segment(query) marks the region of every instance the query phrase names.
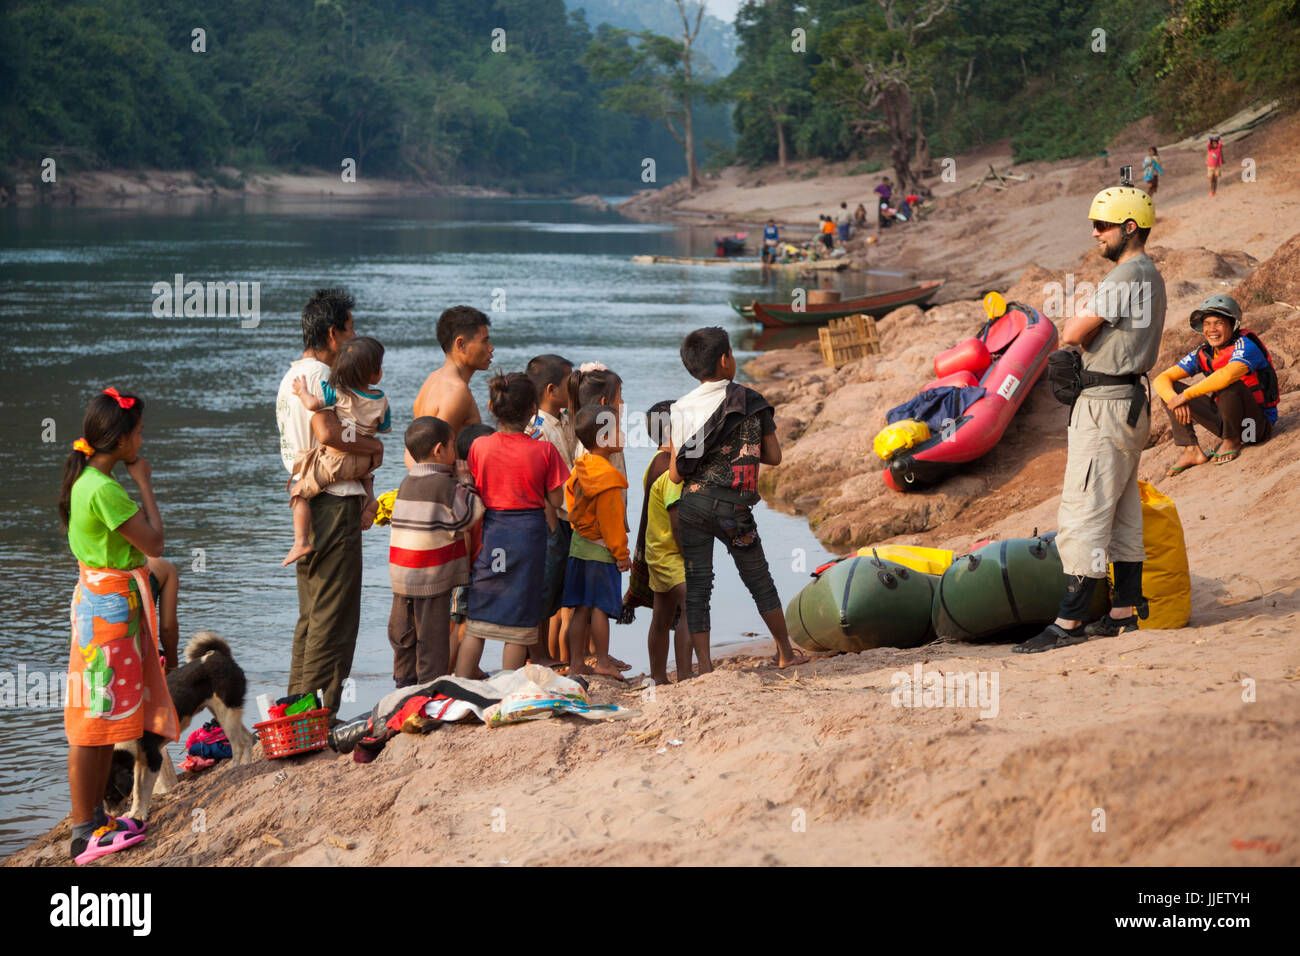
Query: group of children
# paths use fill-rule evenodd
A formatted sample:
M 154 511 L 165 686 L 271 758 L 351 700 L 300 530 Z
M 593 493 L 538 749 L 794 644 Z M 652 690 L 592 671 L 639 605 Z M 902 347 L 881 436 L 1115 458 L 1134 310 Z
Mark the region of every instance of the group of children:
M 666 684 L 669 632 L 674 628 L 678 680 L 712 670 L 709 641 L 714 541 L 724 542 L 778 646 L 777 663 L 784 667 L 808 660 L 791 648 L 780 603 L 753 520 L 759 465 L 780 463 L 772 408 L 755 390 L 733 383 L 737 367 L 725 329 L 708 327 L 688 334 L 681 347 L 682 364 L 701 384 L 675 402 L 660 401 L 647 412 L 646 432 L 657 449 L 642 478 L 644 501 L 634 547 L 629 546 L 622 379 L 597 362 L 579 367 L 556 355 L 537 355 L 522 373 L 497 374 L 489 385 L 496 430 L 468 417 L 457 430 L 441 417 L 420 414 L 404 431 L 408 472 L 392 502 L 389 564 L 393 596 L 389 630 L 398 687 L 444 676 L 477 677 L 485 640 L 503 642 L 502 666 L 512 670 L 530 660 L 554 666 L 567 657 L 569 674 L 601 673 L 618 679 L 628 667 L 610 654 L 610 619 L 629 622 L 637 606 L 653 608 L 648 641 L 652 679 Z M 69 672 L 92 693 L 90 702 L 65 708 L 73 825 L 70 855 L 79 865 L 142 842 L 146 821 L 107 816 L 103 804 L 114 745 L 152 733 L 173 741 L 180 730 L 161 662 L 140 637 L 154 634 L 164 642 L 166 669 L 177 667 L 176 569 L 163 559 L 163 527 L 142 446 L 144 400 L 109 387 L 92 401 L 66 463 L 58 508 L 81 571 L 74 595 Z M 283 457 L 289 469 L 296 542 L 285 563 L 349 552 L 359 602 L 356 515 L 368 526 L 377 514 L 372 477 L 383 447 L 373 436 L 391 429 L 391 412 L 382 390 L 384 348 L 375 338 L 352 338 L 351 297 L 325 289 L 304 309 L 304 357 L 292 365 L 276 399 Z M 459 306 L 439 319 L 439 342 L 451 342 L 458 311 L 485 327 L 486 316 Z M 112 474 L 121 462 L 139 487 L 144 507 L 137 506 Z M 306 617 L 342 615 L 339 601 L 322 606 L 308 602 Z M 321 572 L 332 588 L 352 587 L 344 570 Z M 473 368 L 487 368 L 491 346 L 484 344 Z M 313 415 L 291 417 L 294 397 Z M 351 532 L 312 540 L 337 525 Z M 351 505 L 321 508 L 337 499 Z
M 709 670 L 709 609 L 714 538 L 725 543 L 777 642 L 782 667 L 802 660 L 790 647 L 780 602 L 752 519 L 759 464 L 780 462 L 771 408 L 755 390 L 734 384 L 735 362 L 725 329 L 693 331 L 682 344 L 683 363 L 702 384 L 678 402 L 660 401 L 646 413 L 646 432 L 657 449 L 642 479 L 644 500 L 634 548 L 630 547 L 622 379 L 599 362 L 578 366 L 555 354 L 538 355 L 521 372 L 496 374 L 489 383 L 489 407 L 498 427 L 471 423 L 457 434 L 448 422 L 426 414 L 413 420 L 404 435 L 408 471 L 392 503 L 389 563 L 393 597 L 389 628 L 397 687 L 428 682 L 444 674 L 477 677 L 485 640 L 502 642 L 502 667 L 513 670 L 531 659 L 579 675 L 596 673 L 619 679 L 629 666 L 610 655 L 611 620 L 629 623 L 639 605 L 653 611 L 648 640 L 652 680 L 667 683 L 669 633 L 673 628 L 678 680 Z M 372 338 L 355 338 L 345 343 L 325 382 L 296 381 L 293 390 L 311 412 L 332 406 L 342 425 L 366 436 L 390 430 L 390 410 L 381 390 L 383 346 Z M 290 485 L 295 517 L 295 544 L 286 563 L 311 552 L 305 502 L 335 480 L 359 479 L 366 493 L 363 527 L 375 517 L 374 460 L 319 444 L 299 456 Z M 631 571 L 631 584 L 624 592 L 622 574 Z

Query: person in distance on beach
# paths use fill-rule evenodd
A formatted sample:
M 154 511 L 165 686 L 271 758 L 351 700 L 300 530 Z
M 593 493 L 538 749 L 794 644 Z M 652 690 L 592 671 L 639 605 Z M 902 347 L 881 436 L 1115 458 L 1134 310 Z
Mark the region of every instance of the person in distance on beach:
M 769 219 L 764 229 L 762 252 L 761 259 L 763 263 L 769 263 L 777 259 L 777 250 L 780 240 L 779 230 L 773 219 Z
M 1209 183 L 1209 197 L 1214 198 L 1217 193 L 1217 188 L 1224 161 L 1221 138 L 1218 134 L 1211 134 L 1207 143 L 1206 164 Z
M 1137 483 L 1137 467 L 1149 434 L 1149 399 L 1141 381 L 1156 361 L 1165 319 L 1166 299 L 1164 281 L 1144 248 L 1154 221 L 1154 204 L 1147 194 L 1127 183 L 1098 192 L 1089 211 L 1093 236 L 1105 258 L 1116 263 L 1089 303 L 1066 321 L 1061 336 L 1062 345 L 1082 348 L 1081 390 L 1072 407 L 1068 435 L 1068 454 L 1059 514 L 1058 548 L 1068 586 L 1056 620 L 1039 634 L 1012 649 L 1018 653 L 1036 653 L 1138 628 L 1138 616 L 1146 617 L 1146 602 L 1142 595 L 1142 568 L 1145 557 L 1141 500 Z M 1107 563 L 1114 564 L 1115 586 L 1110 614 L 1085 627 L 1084 620 L 1095 586 L 1107 576 Z
M 851 231 L 852 217 L 847 206 L 847 202 L 842 201 L 839 210 L 836 214 L 836 223 L 839 241 L 842 244 L 849 242 Z
M 687 621 L 700 674 L 711 672 L 710 641 L 714 538 L 723 541 L 777 646 L 777 662 L 782 668 L 808 662 L 809 658 L 792 650 L 782 607 L 764 552 L 751 508 L 759 501 L 757 482 L 760 465 L 781 463 L 781 451 L 770 404 L 755 390 L 732 382 L 737 370 L 727 331 L 718 327 L 697 329 L 686 336 L 680 349 L 684 366 L 701 384 L 671 406 L 670 482 L 684 482 L 677 508 L 681 551 L 685 564 Z
M 1149 147 L 1149 152 L 1143 161 L 1143 177 L 1147 193 L 1154 198 L 1158 188 L 1160 175 L 1164 174 L 1159 162 L 1157 147 L 1153 146 Z

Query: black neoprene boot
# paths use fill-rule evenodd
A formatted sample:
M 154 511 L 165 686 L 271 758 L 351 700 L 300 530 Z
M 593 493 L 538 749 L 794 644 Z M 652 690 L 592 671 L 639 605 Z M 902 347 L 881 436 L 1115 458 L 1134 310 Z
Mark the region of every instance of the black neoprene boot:
M 1108 613 L 1086 627 L 1088 637 L 1111 637 L 1139 629 L 1139 619 L 1146 619 L 1149 614 L 1149 602 L 1141 594 L 1142 562 L 1116 562 L 1114 563 L 1115 577 L 1115 586 L 1111 605 L 1121 607 L 1129 605 L 1134 607 L 1135 613 L 1123 618 L 1115 618 Z

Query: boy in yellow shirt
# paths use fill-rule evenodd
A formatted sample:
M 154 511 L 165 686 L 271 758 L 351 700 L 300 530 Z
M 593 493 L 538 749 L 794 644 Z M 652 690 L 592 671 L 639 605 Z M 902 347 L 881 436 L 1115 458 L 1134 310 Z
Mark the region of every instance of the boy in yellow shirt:
M 653 607 L 648 639 L 651 678 L 657 683 L 667 683 L 668 634 L 675 624 L 674 647 L 679 681 L 692 676 L 692 646 L 683 613 L 686 591 L 684 563 L 678 538 L 676 506 L 680 498 L 682 483 L 673 481 L 669 475 L 670 443 L 669 420 L 671 401 L 662 401 L 652 407 L 647 414 L 647 433 L 660 449 L 647 467 L 643 483 L 645 490 L 643 548 L 643 556 L 653 597 Z

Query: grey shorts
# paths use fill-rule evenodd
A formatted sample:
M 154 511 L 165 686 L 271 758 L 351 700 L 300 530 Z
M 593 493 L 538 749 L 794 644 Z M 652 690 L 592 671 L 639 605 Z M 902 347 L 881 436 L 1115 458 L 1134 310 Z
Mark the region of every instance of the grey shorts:
M 453 589 L 451 593 L 450 620 L 458 623 L 466 621 L 469 595 L 469 585 L 462 585 Z

